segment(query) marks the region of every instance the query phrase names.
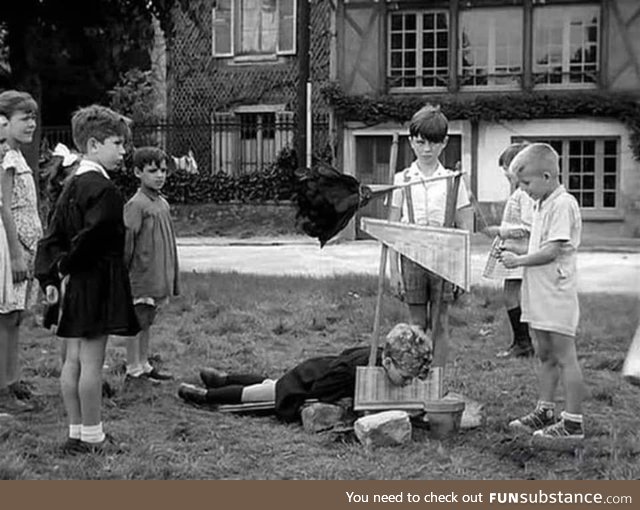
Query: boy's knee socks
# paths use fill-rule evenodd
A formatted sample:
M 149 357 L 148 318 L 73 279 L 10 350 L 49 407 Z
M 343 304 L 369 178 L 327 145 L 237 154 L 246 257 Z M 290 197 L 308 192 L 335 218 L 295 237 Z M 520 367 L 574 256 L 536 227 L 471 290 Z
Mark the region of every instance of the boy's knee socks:
M 507 311 L 512 329 L 513 333 L 513 344 L 519 346 L 526 347 L 531 346 L 531 337 L 530 339 L 528 324 L 521 322 L 521 308 L 518 306 Z
M 228 374 L 226 377 L 226 385 L 236 385 L 247 386 L 255 384 L 259 384 L 263 382 L 266 378 L 266 377 L 254 374 Z
M 239 404 L 243 401 L 241 399 L 244 386 L 240 385 L 228 385 L 226 386 L 207 390 L 207 402 L 221 404 Z

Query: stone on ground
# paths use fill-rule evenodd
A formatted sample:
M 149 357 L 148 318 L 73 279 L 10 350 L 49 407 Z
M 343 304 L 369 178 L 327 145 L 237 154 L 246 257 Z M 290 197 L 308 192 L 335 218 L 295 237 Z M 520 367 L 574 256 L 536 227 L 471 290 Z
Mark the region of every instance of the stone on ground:
M 345 416 L 345 409 L 338 405 L 323 403 L 312 403 L 302 408 L 301 413 L 302 423 L 305 431 L 311 433 L 316 433 L 328 430 L 343 424 Z
M 405 444 L 411 440 L 412 429 L 408 412 L 395 410 L 373 414 L 359 418 L 354 425 L 354 430 L 356 435 L 360 442 L 366 446 L 395 446 Z

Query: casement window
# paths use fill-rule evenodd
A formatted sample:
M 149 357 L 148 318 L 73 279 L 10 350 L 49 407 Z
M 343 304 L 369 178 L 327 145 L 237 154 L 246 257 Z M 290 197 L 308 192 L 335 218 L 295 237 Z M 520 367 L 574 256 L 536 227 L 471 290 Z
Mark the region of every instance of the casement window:
M 521 80 L 523 69 L 522 57 L 523 49 L 523 11 L 519 7 L 510 9 L 479 9 L 462 11 L 460 18 L 460 54 L 459 63 L 460 85 L 465 86 L 517 88 L 521 86 Z
M 295 29 L 295 6 L 296 0 L 217 0 L 212 13 L 212 53 L 214 57 L 235 57 L 241 59 L 257 59 L 279 55 L 290 55 L 295 54 Z
M 214 172 L 222 172 L 234 175 L 239 175 L 262 171 L 275 161 L 279 152 L 293 143 L 293 113 L 280 108 L 267 106 L 241 107 L 234 112 L 214 113 L 213 118 L 212 141 L 212 167 Z
M 545 142 L 552 146 L 558 153 L 560 157 L 561 180 L 567 189 L 578 201 L 583 211 L 598 213 L 614 213 L 619 207 L 619 197 L 620 179 L 619 174 L 620 140 L 616 138 L 603 137 L 595 138 L 579 138 L 525 138 L 530 141 Z
M 420 12 L 395 12 L 388 15 L 388 83 L 391 88 L 429 89 L 447 88 L 449 72 L 449 15 L 447 11 L 424 11 Z
M 583 5 L 579 6 L 535 6 L 533 13 L 533 67 L 534 85 L 541 87 L 559 85 L 564 86 L 575 84 L 582 86 L 597 83 L 600 64 L 599 50 L 600 38 L 600 7 L 596 5 Z

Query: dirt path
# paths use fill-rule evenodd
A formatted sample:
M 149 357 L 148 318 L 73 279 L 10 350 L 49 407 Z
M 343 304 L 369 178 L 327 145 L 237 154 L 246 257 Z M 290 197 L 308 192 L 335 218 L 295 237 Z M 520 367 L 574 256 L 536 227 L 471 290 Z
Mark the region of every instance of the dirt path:
M 179 242 L 179 254 L 182 269 L 188 271 L 233 271 L 266 275 L 306 275 L 316 277 L 350 273 L 377 274 L 380 252 L 379 244 L 372 241 L 360 241 L 331 245 L 321 249 L 316 243 L 284 242 L 275 245 L 262 241 L 251 244 L 198 244 L 194 241 Z M 640 289 L 640 253 L 585 251 L 578 255 L 579 287 L 581 292 L 637 293 Z M 471 258 L 472 272 L 472 284 L 489 285 L 497 284 L 480 277 L 486 258 L 486 245 L 473 247 Z

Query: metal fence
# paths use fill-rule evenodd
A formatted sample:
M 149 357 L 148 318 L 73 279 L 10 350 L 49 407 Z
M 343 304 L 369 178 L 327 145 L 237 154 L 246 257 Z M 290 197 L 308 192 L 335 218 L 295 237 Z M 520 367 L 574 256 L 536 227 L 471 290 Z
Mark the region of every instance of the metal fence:
M 291 112 L 254 112 L 237 114 L 215 114 L 212 122 L 197 124 L 173 124 L 133 125 L 133 146 L 154 146 L 159 147 L 172 156 L 179 157 L 185 155 L 190 151 L 194 154 L 201 174 L 206 173 L 224 172 L 233 175 L 241 175 L 264 170 L 273 164 L 283 149 L 293 149 L 296 126 Z M 328 118 L 314 118 L 312 136 L 314 157 L 331 163 L 333 148 Z M 70 126 L 43 126 L 42 137 L 52 149 L 58 143 L 63 143 L 71 148 L 73 144 Z

